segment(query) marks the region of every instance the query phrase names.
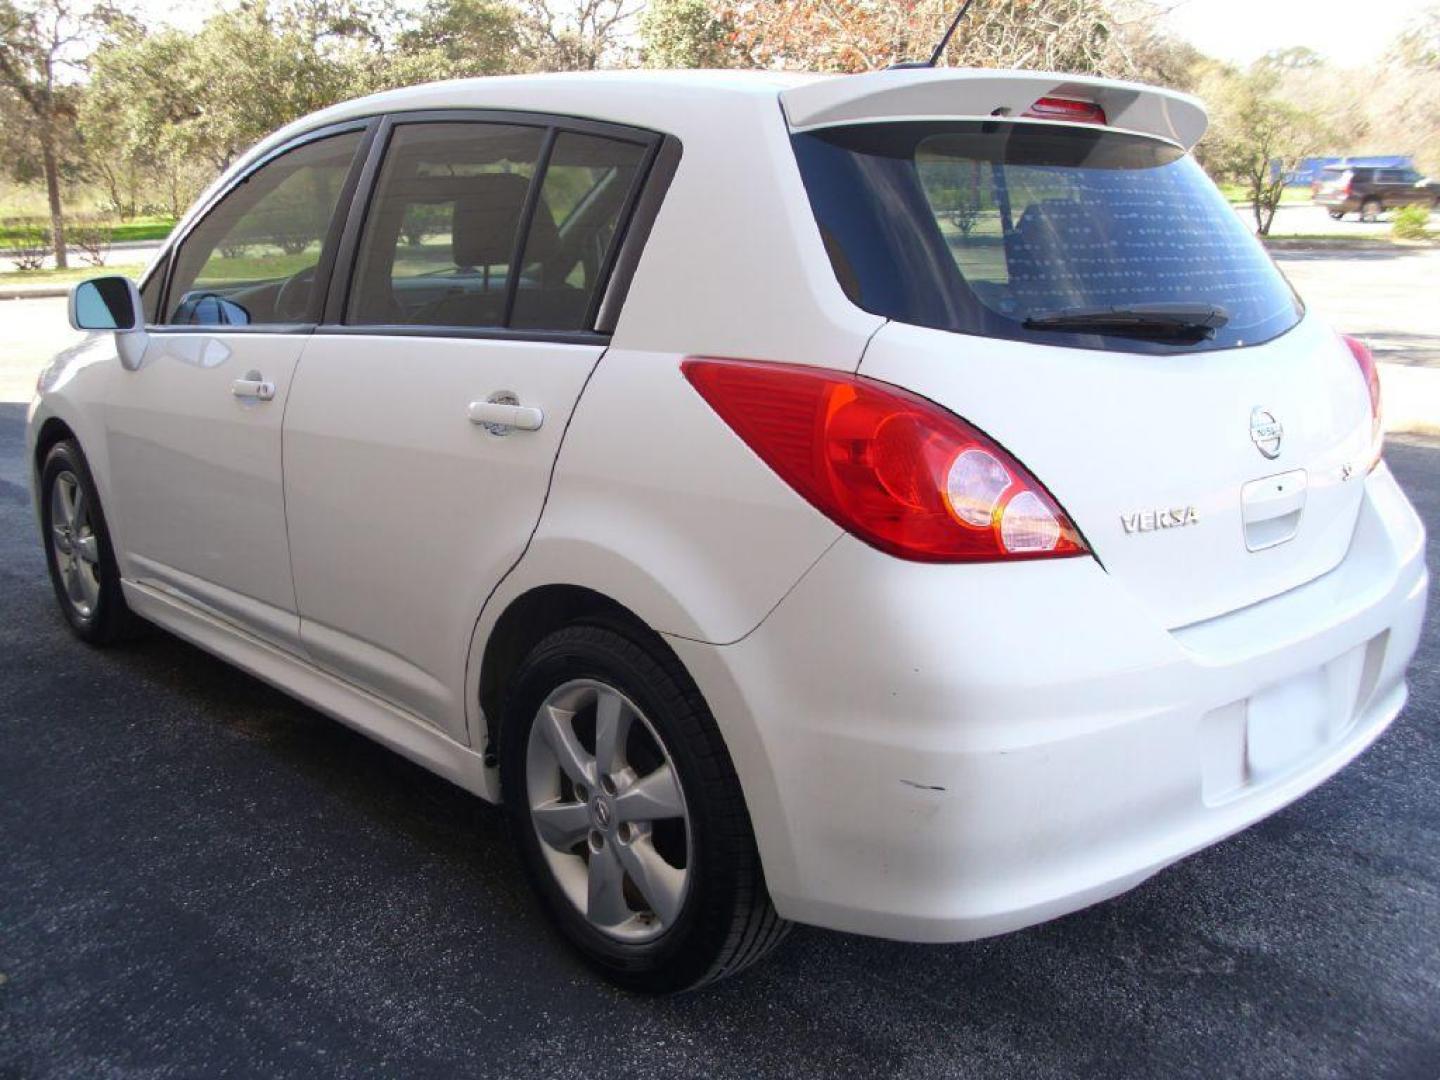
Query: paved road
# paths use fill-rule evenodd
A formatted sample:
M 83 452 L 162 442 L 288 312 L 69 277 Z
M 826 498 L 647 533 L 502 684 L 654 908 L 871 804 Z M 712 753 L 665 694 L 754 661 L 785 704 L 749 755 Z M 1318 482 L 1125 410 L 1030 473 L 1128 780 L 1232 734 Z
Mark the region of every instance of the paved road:
M 1324 208 L 1307 203 L 1282 204 L 1271 227 L 1271 235 L 1277 237 L 1292 235 L 1352 237 L 1371 237 L 1381 240 L 1389 239 L 1393 214 L 1387 213 L 1376 223 L 1363 223 L 1356 214 L 1350 214 L 1339 221 L 1332 220 Z M 1250 228 L 1254 228 L 1253 212 L 1249 204 L 1235 207 L 1242 219 Z M 1440 226 L 1440 216 L 1432 212 L 1431 227 Z
M 1287 247 L 1273 251 L 1276 261 L 1308 305 L 1345 332 L 1363 337 L 1381 361 L 1415 366 L 1440 367 L 1440 278 L 1440 249 L 1408 247 L 1350 250 L 1317 247 L 1296 249 Z
M 83 335 L 71 330 L 67 320 L 67 301 L 64 297 L 20 300 L 0 300 L 0 402 L 27 402 L 34 393 L 37 375 L 59 351 L 83 339 Z
M 1259 826 L 1164 873 L 1130 894 L 1055 923 L 987 942 L 953 947 L 912 947 L 801 928 L 767 964 L 707 992 L 661 1002 L 626 996 L 595 982 L 557 942 L 533 908 L 496 810 L 164 633 L 103 654 L 76 643 L 55 613 L 25 491 L 20 405 L 0 408 L 0 1077 L 342 1076 L 649 1077 L 1389 1077 L 1433 1080 L 1440 1068 L 1440 620 L 1435 595 L 1408 711 L 1369 753 L 1329 784 Z M 1388 457 L 1440 537 L 1440 443 L 1394 443 Z

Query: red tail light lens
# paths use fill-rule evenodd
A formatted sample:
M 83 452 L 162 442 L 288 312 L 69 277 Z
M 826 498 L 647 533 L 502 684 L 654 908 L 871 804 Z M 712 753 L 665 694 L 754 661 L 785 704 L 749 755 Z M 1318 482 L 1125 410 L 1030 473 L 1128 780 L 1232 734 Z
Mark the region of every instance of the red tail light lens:
M 1109 123 L 1102 107 L 1094 102 L 1052 97 L 1044 97 L 1036 101 L 1023 115 L 1030 118 L 1102 125 Z
M 952 414 L 918 395 L 853 375 L 795 365 L 693 358 L 683 361 L 682 372 L 713 409 L 784 481 L 841 527 L 880 550 L 910 561 L 974 562 L 1084 555 L 1089 551 L 1077 529 L 1043 487 L 1000 446 Z
M 1372 440 L 1374 451 L 1371 467 L 1379 460 L 1383 438 L 1383 424 L 1381 391 L 1377 365 L 1370 350 L 1360 339 L 1352 336 L 1341 335 L 1354 357 L 1365 381 L 1370 400 L 1372 419 Z

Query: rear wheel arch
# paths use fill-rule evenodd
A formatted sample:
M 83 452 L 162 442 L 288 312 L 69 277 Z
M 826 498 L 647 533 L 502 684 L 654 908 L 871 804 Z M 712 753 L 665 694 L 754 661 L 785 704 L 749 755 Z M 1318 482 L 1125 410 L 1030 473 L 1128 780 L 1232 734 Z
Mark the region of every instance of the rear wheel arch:
M 492 763 L 497 751 L 505 697 L 512 678 L 533 647 L 556 630 L 578 625 L 602 625 L 660 650 L 681 664 L 662 636 L 626 606 L 597 591 L 577 585 L 554 584 L 535 587 L 511 600 L 495 623 L 486 640 L 480 664 L 479 702 L 484 720 L 483 749 L 488 764 Z

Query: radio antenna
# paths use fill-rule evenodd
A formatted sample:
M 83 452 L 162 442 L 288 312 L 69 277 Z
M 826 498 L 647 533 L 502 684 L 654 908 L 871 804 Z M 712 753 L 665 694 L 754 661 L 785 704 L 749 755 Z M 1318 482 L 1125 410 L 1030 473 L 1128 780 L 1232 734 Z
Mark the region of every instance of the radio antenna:
M 928 61 L 913 61 L 897 63 L 890 65 L 890 69 L 934 68 L 938 66 L 956 30 L 973 2 L 973 0 L 964 0 Z

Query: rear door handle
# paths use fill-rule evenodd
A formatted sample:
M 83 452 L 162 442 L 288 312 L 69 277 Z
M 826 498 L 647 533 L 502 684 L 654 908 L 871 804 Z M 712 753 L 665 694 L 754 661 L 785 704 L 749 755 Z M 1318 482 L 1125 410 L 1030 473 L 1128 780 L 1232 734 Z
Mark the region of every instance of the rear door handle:
M 544 413 L 540 408 L 524 406 L 513 400 L 503 400 L 473 401 L 468 405 L 468 416 L 471 422 L 485 426 L 492 434 L 505 434 L 511 430 L 536 431 L 543 425 Z M 510 398 L 511 394 L 503 397 Z
M 261 378 L 258 372 L 252 372 L 245 378 L 235 380 L 231 385 L 231 394 L 237 398 L 262 401 L 270 401 L 275 397 L 276 389 L 274 382 Z

